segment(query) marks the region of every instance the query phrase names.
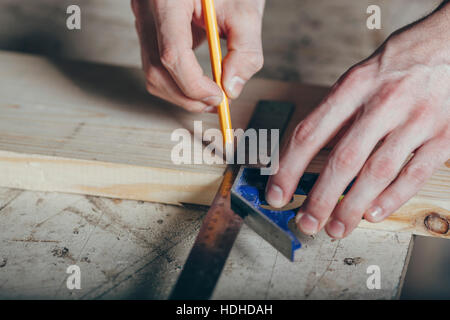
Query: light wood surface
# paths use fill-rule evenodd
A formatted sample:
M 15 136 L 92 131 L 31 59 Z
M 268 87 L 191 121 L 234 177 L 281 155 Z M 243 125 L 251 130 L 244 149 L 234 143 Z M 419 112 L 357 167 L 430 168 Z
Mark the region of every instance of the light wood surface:
M 174 165 L 170 158 L 171 151 L 176 142 L 171 142 L 170 135 L 176 128 L 186 128 L 192 133 L 194 120 L 202 120 L 204 129 L 217 127 L 217 116 L 192 114 L 150 97 L 143 88 L 142 76 L 139 70 L 90 64 L 61 62 L 41 57 L 3 52 L 0 56 L 0 70 L 6 75 L 0 78 L 0 164 L 1 186 L 34 190 L 79 193 L 126 199 L 178 203 L 209 204 L 217 190 L 225 165 Z M 374 225 L 363 223 L 363 227 L 373 227 L 395 231 L 407 231 L 419 234 L 449 237 L 449 231 L 442 232 L 449 220 L 450 172 L 448 166 L 443 166 L 430 180 L 417 196 L 385 223 Z M 287 132 L 317 104 L 326 92 L 326 88 L 258 79 L 251 82 L 240 99 L 231 105 L 234 128 L 245 128 L 258 100 L 265 99 L 291 101 L 298 106 Z M 326 161 L 327 151 L 322 151 L 307 170 L 318 173 Z
M 142 76 L 140 70 L 96 65 L 55 62 L 41 57 L 0 52 L 0 68 L 7 76 L 0 79 L 0 134 L 1 174 L 6 177 L 0 184 L 9 187 L 48 191 L 59 191 L 91 194 L 118 198 L 175 203 L 209 204 L 218 188 L 225 165 L 174 165 L 171 159 L 171 149 L 179 142 L 171 141 L 171 133 L 178 128 L 186 128 L 192 133 L 195 120 L 203 120 L 203 129 L 218 128 L 217 115 L 192 114 L 153 98 L 144 91 Z M 234 128 L 245 128 L 259 99 L 294 100 L 300 107 L 301 113 L 305 113 L 315 105 L 326 90 L 320 87 L 302 86 L 266 80 L 255 80 L 249 86 L 241 99 L 232 104 Z

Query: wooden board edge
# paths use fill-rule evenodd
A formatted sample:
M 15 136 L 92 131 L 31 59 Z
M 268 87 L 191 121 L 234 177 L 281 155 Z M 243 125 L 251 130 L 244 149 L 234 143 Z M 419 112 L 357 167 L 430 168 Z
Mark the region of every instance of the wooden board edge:
M 207 173 L 203 174 L 192 172 L 105 162 L 38 155 L 32 155 L 0 150 L 0 186 L 4 187 L 38 191 L 84 194 L 114 198 L 155 202 L 159 202 L 178 205 L 184 203 L 203 205 L 210 205 L 219 187 L 222 176 Z
M 368 229 L 398 232 L 408 232 L 417 235 L 427 236 L 450 239 L 450 201 L 445 201 L 433 200 L 433 203 L 426 199 L 419 197 L 414 197 L 393 214 L 385 220 L 379 223 L 372 223 L 362 220 L 358 227 Z

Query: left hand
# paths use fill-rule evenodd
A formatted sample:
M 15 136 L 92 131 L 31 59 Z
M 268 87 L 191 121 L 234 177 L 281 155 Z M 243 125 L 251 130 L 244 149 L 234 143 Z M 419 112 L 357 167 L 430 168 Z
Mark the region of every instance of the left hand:
M 206 39 L 206 35 L 201 0 L 131 0 L 132 8 L 136 18 L 136 25 L 141 47 L 142 64 L 145 76 L 147 90 L 153 95 L 161 98 L 192 112 L 217 112 L 217 107 L 224 98 L 224 93 L 214 81 L 205 75 L 193 51 Z M 220 35 L 227 39 L 228 50 L 223 62 L 223 69 L 222 86 L 230 99 L 236 99 L 241 93 L 246 82 L 263 67 L 263 56 L 261 32 L 265 0 L 216 0 L 215 4 Z
M 333 150 L 313 189 L 295 218 L 299 229 L 306 234 L 315 234 L 324 227 L 332 238 L 344 238 L 360 223 L 362 217 L 371 222 L 379 222 L 386 218 L 414 195 L 437 168 L 450 158 L 450 19 L 450 4 L 418 23 L 394 33 L 372 56 L 352 68 L 339 79 L 323 102 L 304 120 L 298 125 L 282 154 L 278 173 L 269 179 L 265 198 L 272 207 L 282 207 L 290 201 L 300 178 L 311 160 L 340 131 L 350 125 Z M 342 201 L 338 203 L 339 197 L 356 175 L 356 182 Z M 415 155 L 403 166 L 411 153 Z

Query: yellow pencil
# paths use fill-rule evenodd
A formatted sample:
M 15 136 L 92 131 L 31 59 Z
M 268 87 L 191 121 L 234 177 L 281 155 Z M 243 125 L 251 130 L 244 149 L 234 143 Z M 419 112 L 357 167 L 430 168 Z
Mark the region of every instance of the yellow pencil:
M 210 56 L 211 64 L 214 80 L 223 92 L 222 81 L 222 55 L 217 20 L 214 5 L 214 0 L 202 0 L 202 8 L 206 27 Z M 233 143 L 233 137 L 230 112 L 228 99 L 224 93 L 224 98 L 218 109 L 219 118 L 223 139 L 224 145 L 231 144 Z

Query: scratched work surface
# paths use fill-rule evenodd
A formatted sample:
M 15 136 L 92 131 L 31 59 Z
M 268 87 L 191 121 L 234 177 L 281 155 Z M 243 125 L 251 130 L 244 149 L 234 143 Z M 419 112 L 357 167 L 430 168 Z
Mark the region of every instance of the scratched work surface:
M 61 299 L 94 299 L 139 298 L 166 299 L 179 274 L 199 229 L 201 221 L 206 211 L 200 207 L 181 208 L 176 206 L 67 194 L 34 192 L 0 188 L 0 299 L 52 298 Z M 214 298 L 257 299 L 350 299 L 386 299 L 398 297 L 411 245 L 411 236 L 406 233 L 399 234 L 359 229 L 346 240 L 332 241 L 323 235 L 306 241 L 298 262 L 291 263 L 277 252 L 251 230 L 244 226 L 235 244 L 216 289 Z M 74 263 L 81 268 L 81 290 L 68 290 L 66 284 L 66 268 Z M 378 265 L 381 269 L 381 290 L 369 290 L 366 285 L 367 276 L 366 271 L 369 265 Z

